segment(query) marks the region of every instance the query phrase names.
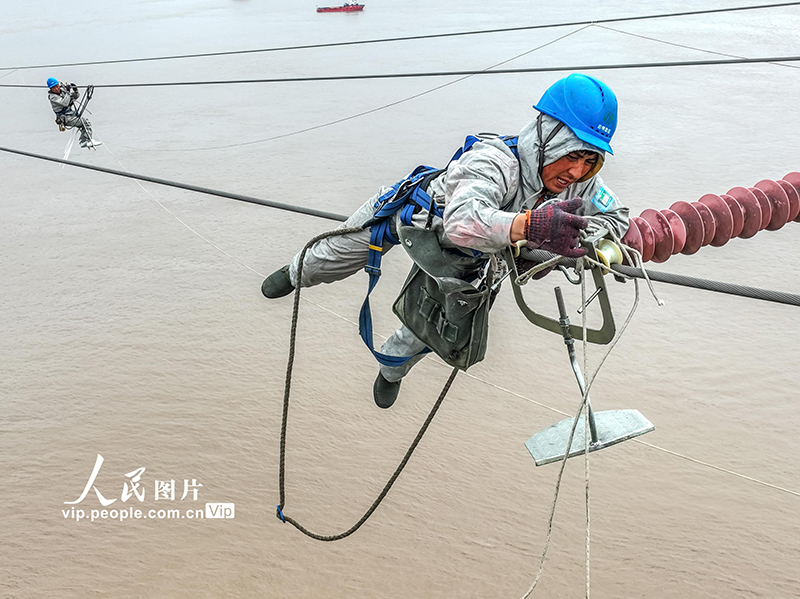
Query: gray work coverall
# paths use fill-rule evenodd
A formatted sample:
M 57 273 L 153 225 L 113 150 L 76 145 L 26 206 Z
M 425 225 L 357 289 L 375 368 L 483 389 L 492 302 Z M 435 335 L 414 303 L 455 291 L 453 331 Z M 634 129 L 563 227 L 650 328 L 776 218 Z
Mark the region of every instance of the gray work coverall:
M 475 271 L 482 267 L 489 254 L 500 252 L 511 244 L 510 233 L 512 221 L 522 211 L 539 207 L 548 202 L 583 197 L 583 205 L 577 214 L 599 216 L 622 238 L 628 227 L 628 210 L 596 174 L 584 182 L 576 182 L 556 197 L 545 189 L 539 174 L 539 135 L 535 119 L 522 130 L 518 142 L 519 160 L 499 138 L 485 138 L 448 166 L 447 170 L 431 182 L 427 191 L 440 207 L 444 207 L 443 219 L 434 216 L 433 225 L 442 247 L 461 249 L 466 263 L 473 262 Z M 364 268 L 368 260 L 370 229 L 360 232 L 319 241 L 307 251 L 303 267 L 303 287 L 341 280 Z M 547 145 L 544 155 L 544 167 L 572 152 L 583 150 L 598 152 L 601 161 L 605 153 L 579 139 L 564 126 Z M 404 325 L 384 343 L 380 351 L 386 355 L 407 356 L 416 354 L 426 346 Z M 376 211 L 375 201 L 391 188 L 385 185 L 338 228 L 359 226 L 367 222 Z M 380 365 L 381 373 L 390 383 L 399 380 L 424 356 L 419 355 L 396 367 Z M 542 135 L 545 140 L 558 122 L 543 114 Z M 290 263 L 289 276 L 293 286 L 297 286 L 298 253 Z M 413 225 L 423 227 L 427 218 L 427 211 L 414 214 Z M 482 257 L 468 257 L 471 249 L 484 253 Z M 385 241 L 383 255 L 394 246 Z M 396 226 L 400 212 L 394 217 Z
M 92 131 L 91 124 L 86 117 L 79 117 L 74 102 L 78 97 L 77 89 L 71 92 L 67 91 L 67 85 L 60 82 L 60 94 L 48 92 L 48 98 L 55 115 L 60 116 L 64 126 L 71 127 L 76 127 L 81 131 L 80 140 L 80 146 L 86 146 L 92 141 Z

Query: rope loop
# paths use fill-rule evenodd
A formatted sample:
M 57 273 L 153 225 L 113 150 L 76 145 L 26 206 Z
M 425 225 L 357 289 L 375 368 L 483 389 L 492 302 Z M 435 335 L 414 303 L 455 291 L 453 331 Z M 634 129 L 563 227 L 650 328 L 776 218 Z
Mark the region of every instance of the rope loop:
M 333 535 L 322 535 L 312 532 L 290 517 L 284 515 L 283 510 L 285 506 L 285 463 L 287 423 L 292 374 L 296 343 L 296 336 L 303 266 L 306 253 L 315 243 L 328 237 L 344 235 L 361 231 L 365 227 L 344 227 L 317 235 L 306 244 L 301 253 L 297 271 L 297 284 L 295 292 L 290 337 L 289 354 L 286 371 L 281 431 L 279 473 L 279 488 L 280 502 L 277 506 L 277 515 L 284 522 L 292 525 L 308 537 L 322 541 L 334 541 L 342 539 L 354 533 L 374 512 L 385 497 L 405 467 L 429 426 L 449 390 L 458 371 L 458 367 L 453 369 L 439 396 L 399 465 L 376 499 L 360 519 L 346 531 Z

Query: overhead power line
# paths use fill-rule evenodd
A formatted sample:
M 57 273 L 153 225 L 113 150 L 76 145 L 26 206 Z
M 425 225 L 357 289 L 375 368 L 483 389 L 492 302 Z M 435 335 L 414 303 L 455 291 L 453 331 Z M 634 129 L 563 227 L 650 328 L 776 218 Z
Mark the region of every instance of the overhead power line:
M 502 75 L 573 71 L 594 71 L 599 70 L 660 68 L 673 67 L 775 63 L 800 61 L 800 56 L 784 56 L 778 57 L 743 58 L 673 61 L 634 63 L 623 63 L 599 65 L 583 65 L 505 69 L 399 73 L 296 77 L 225 80 L 106 84 L 93 85 L 96 89 L 103 88 L 128 88 L 151 87 L 191 86 L 243 84 L 333 81 L 414 78 L 452 76 L 485 75 Z M 39 89 L 44 86 L 16 84 L 0 84 L 0 88 L 28 88 Z
M 347 216 L 320 210 L 282 203 L 250 196 L 213 189 L 134 173 L 71 161 L 10 148 L 0 147 L 0 151 L 39 159 L 86 169 L 176 188 L 187 190 L 270 207 L 342 222 L 346 220 Z
M 307 49 L 311 49 L 419 40 L 473 35 L 511 32 L 573 26 L 627 22 L 654 19 L 734 12 L 796 6 L 800 5 L 800 1 L 689 11 L 589 20 L 479 30 L 410 36 L 298 45 L 252 49 L 133 58 L 18 66 L 0 67 L 0 70 L 56 68 L 66 67 L 130 63 L 193 58 L 215 57 Z
M 800 306 L 800 295 L 725 282 L 693 277 L 685 275 L 647 269 L 647 275 L 651 280 L 676 285 L 766 301 L 796 306 Z M 612 264 L 610 270 L 630 277 L 645 278 L 643 270 L 639 268 L 618 264 Z M 538 262 L 545 262 L 557 256 L 550 252 L 542 250 L 529 250 L 523 248 L 521 255 Z M 576 258 L 562 258 L 560 263 L 567 267 L 575 267 L 577 263 Z
M 0 151 L 124 177 L 157 184 L 275 208 L 341 222 L 346 221 L 347 217 L 339 214 L 238 194 L 170 180 L 113 169 L 80 163 L 48 156 L 0 146 Z M 800 299 L 799 295 L 703 279 L 659 271 L 648 270 L 647 274 L 651 279 L 673 284 L 791 305 L 800 306 Z M 612 270 L 632 277 L 644 277 L 642 270 L 621 265 L 613 265 Z M 541 261 L 551 258 L 555 255 L 541 250 L 525 250 L 522 251 L 535 259 Z M 576 259 L 562 258 L 562 264 L 575 266 Z

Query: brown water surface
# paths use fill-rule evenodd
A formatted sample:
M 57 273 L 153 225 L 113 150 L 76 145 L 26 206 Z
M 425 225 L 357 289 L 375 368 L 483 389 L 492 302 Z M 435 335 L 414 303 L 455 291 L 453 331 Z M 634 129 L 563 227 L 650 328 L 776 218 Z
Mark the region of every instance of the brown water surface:
M 262 276 L 286 263 L 308 238 L 333 226 L 330 221 L 182 191 L 2 153 L 0 347 L 0 596 L 17 598 L 154 597 L 519 597 L 537 572 L 558 467 L 536 468 L 523 442 L 576 408 L 579 396 L 561 338 L 527 324 L 506 288 L 493 309 L 488 358 L 457 379 L 425 438 L 385 501 L 359 531 L 336 544 L 313 541 L 277 520 L 279 439 L 292 298 L 268 302 L 259 293 Z M 591 454 L 592 597 L 800 597 L 800 422 L 797 381 L 800 328 L 797 308 L 657 283 L 662 308 L 642 289 L 639 311 L 594 385 L 595 409 L 639 408 L 658 428 L 638 441 Z M 468 132 L 517 133 L 535 113 L 530 106 L 559 73 L 474 77 L 376 112 L 368 112 L 456 80 L 436 78 L 224 86 L 98 89 L 90 106 L 96 136 L 106 143 L 96 152 L 73 149 L 75 160 L 342 213 L 350 213 L 381 184 L 393 182 L 420 163 L 443 165 Z M 316 14 L 313 3 L 234 1 L 39 2 L 6 3 L 0 27 L 0 67 L 353 40 L 706 8 L 702 2 L 626 4 L 498 2 L 368 2 L 362 14 Z M 765 65 L 595 71 L 620 98 L 620 124 L 603 175 L 635 214 L 799 171 L 800 78 L 795 67 Z M 286 513 L 322 535 L 342 532 L 359 519 L 395 469 L 448 376 L 440 360 L 427 358 L 407 377 L 396 407 L 381 412 L 369 397 L 376 367 L 353 326 L 368 280 L 362 275 L 303 292 L 287 442 Z M 56 131 L 43 84 L 49 75 L 81 85 L 488 68 L 558 38 L 578 27 L 323 49 L 156 62 L 0 71 L 1 83 L 42 85 L 41 90 L 3 89 L 2 146 L 62 157 L 69 134 Z M 615 29 L 726 54 L 756 56 L 800 55 L 800 9 L 788 8 L 618 24 Z M 662 270 L 800 293 L 796 262 L 800 225 L 791 222 L 780 230 L 670 258 Z M 566 470 L 540 597 L 582 597 L 585 583 L 584 461 L 575 459 Z M 709 58 L 708 54 L 594 27 L 504 65 L 510 68 Z M 411 264 L 406 254 L 392 251 L 372 302 L 376 334 L 386 336 L 397 326 L 389 307 Z M 154 519 L 77 521 L 69 509 L 103 510 L 93 489 L 77 504 L 99 453 L 105 459 L 94 484 L 114 508 L 156 510 Z M 566 287 L 573 322 L 579 294 L 556 273 L 526 289 L 533 303 L 553 314 L 553 285 Z M 214 502 L 235 503 L 234 519 L 188 519 L 185 512 Z M 609 284 L 620 324 L 633 300 L 633 284 Z M 365 116 L 268 142 L 242 144 L 292 133 L 366 112 Z M 175 481 L 174 498 L 155 496 L 157 481 Z M 183 519 L 158 518 L 158 509 L 179 509 Z M 602 349 L 591 347 L 590 365 L 597 366 Z

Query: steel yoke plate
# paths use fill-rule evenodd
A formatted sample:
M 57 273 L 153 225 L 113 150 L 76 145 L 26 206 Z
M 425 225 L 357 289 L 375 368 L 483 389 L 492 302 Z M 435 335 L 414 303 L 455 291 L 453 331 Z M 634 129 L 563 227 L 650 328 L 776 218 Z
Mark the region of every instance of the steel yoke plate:
M 655 430 L 655 426 L 636 409 L 623 409 L 594 412 L 598 439 L 596 443 L 590 443 L 589 451 L 593 452 Z M 538 466 L 558 461 L 564 457 L 574 418 L 568 418 L 549 427 L 532 436 L 525 444 Z M 584 453 L 585 443 L 585 416 L 581 415 L 579 419 L 573 439 L 569 458 Z

